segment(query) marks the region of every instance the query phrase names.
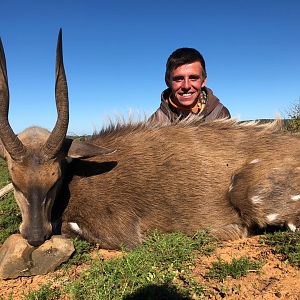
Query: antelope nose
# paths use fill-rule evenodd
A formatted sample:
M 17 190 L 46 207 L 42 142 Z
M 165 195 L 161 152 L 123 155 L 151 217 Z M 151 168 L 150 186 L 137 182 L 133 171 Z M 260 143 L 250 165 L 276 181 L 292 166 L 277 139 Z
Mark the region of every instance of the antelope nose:
M 27 236 L 23 236 L 26 240 L 31 246 L 37 247 L 43 244 L 47 239 L 47 235 L 29 235 L 31 236 L 25 235 Z
M 40 239 L 38 240 L 27 240 L 27 241 L 31 246 L 36 247 L 37 247 L 43 244 L 45 240 Z

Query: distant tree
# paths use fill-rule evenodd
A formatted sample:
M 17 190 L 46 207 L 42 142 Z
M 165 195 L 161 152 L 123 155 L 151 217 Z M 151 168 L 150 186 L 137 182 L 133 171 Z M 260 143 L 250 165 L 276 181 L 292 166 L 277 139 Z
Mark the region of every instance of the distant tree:
M 300 98 L 293 104 L 291 106 L 288 110 L 287 113 L 288 118 L 290 119 L 288 123 L 287 124 L 287 130 L 294 132 L 300 132 Z

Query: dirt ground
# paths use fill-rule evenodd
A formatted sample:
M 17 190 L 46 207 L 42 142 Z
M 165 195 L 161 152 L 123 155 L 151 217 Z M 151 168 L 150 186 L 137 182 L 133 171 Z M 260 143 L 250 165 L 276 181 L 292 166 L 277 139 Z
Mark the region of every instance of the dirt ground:
M 300 274 L 299 270 L 284 262 L 280 255 L 275 255 L 268 246 L 261 245 L 258 241 L 259 237 L 254 237 L 236 241 L 224 243 L 223 247 L 219 247 L 212 256 L 198 258 L 193 272 L 196 280 L 206 287 L 204 299 L 278 299 L 300 299 Z M 60 270 L 44 276 L 35 276 L 28 278 L 25 277 L 12 280 L 0 280 L 0 298 L 9 299 L 9 295 L 13 295 L 13 299 L 23 299 L 22 295 L 27 293 L 31 290 L 37 289 L 43 284 L 49 283 L 56 284 L 60 284 L 66 280 L 72 279 L 78 277 L 80 272 L 85 266 L 72 267 L 67 274 Z M 265 263 L 260 272 L 250 272 L 247 276 L 238 279 L 228 278 L 222 282 L 216 280 L 208 279 L 205 275 L 213 262 L 220 258 L 226 261 L 230 261 L 234 258 L 239 258 L 242 256 L 246 256 L 256 260 L 263 260 Z M 99 250 L 102 257 L 108 260 L 111 256 L 120 255 L 119 252 Z
M 263 245 L 259 243 L 259 237 L 254 237 L 231 242 L 227 242 L 223 248 L 218 248 L 212 256 L 205 258 L 198 259 L 194 273 L 198 281 L 207 287 L 207 298 L 210 299 L 274 299 L 300 299 L 300 274 L 299 269 L 287 264 L 280 255 L 275 255 L 270 247 Z M 222 282 L 205 278 L 204 276 L 207 272 L 212 262 L 215 262 L 219 258 L 229 262 L 234 258 L 239 258 L 243 256 L 247 256 L 254 260 L 264 261 L 265 263 L 260 272 L 250 272 L 246 277 L 242 277 L 238 279 L 228 278 Z

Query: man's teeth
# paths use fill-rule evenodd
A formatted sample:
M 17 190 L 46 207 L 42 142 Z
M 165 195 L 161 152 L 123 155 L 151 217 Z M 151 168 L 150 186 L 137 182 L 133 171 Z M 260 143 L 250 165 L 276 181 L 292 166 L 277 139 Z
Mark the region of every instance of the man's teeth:
M 190 93 L 186 93 L 182 94 L 182 96 L 190 96 L 192 94 Z

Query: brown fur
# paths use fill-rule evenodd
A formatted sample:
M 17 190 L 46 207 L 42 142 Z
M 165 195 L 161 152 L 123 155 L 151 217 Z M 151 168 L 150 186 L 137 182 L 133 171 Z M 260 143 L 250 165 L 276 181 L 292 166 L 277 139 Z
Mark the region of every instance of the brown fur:
M 299 167 L 300 139 L 286 134 L 279 133 L 270 126 L 253 124 L 240 125 L 231 120 L 199 125 L 192 121 L 165 126 L 141 123 L 137 125 L 119 125 L 113 126 L 92 137 L 89 142 L 118 150 L 114 153 L 104 156 L 73 162 L 69 168 L 72 178 L 68 187 L 70 196 L 69 202 L 63 216 L 65 233 L 69 231 L 68 222 L 77 223 L 81 236 L 106 248 L 116 248 L 123 244 L 130 248 L 140 243 L 148 232 L 157 229 L 163 232 L 180 231 L 193 235 L 197 230 L 206 229 L 221 239 L 234 239 L 247 235 L 252 226 L 282 225 L 292 220 L 298 220 L 300 212 L 300 202 L 289 200 L 291 196 L 300 194 L 299 182 L 300 176 Z M 256 191 L 264 194 L 264 202 L 257 205 L 250 200 Z M 274 220 L 268 220 L 268 214 L 279 214 Z M 251 164 L 258 158 L 260 162 Z M 291 182 L 289 176 L 295 176 Z

